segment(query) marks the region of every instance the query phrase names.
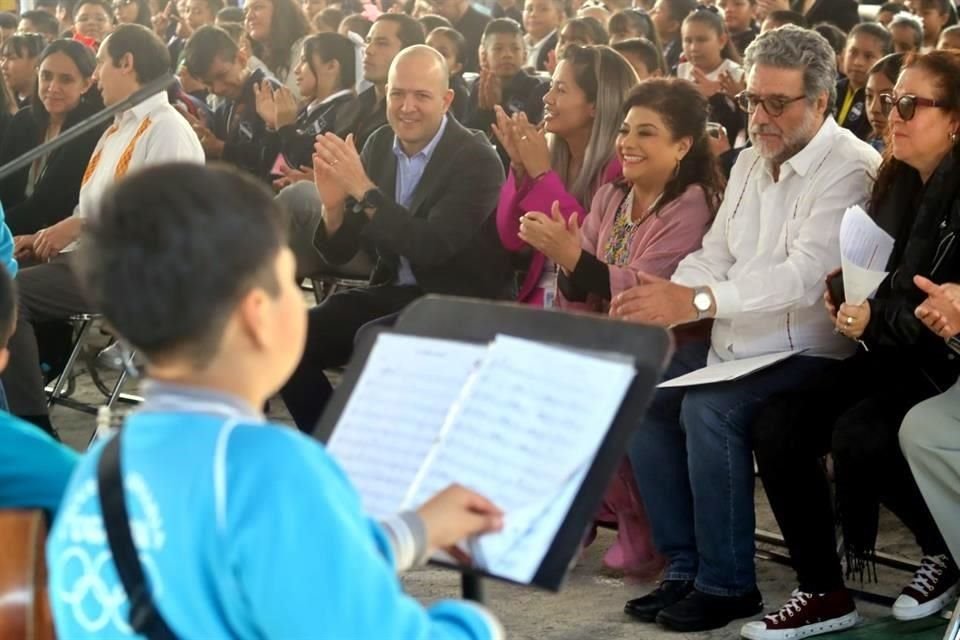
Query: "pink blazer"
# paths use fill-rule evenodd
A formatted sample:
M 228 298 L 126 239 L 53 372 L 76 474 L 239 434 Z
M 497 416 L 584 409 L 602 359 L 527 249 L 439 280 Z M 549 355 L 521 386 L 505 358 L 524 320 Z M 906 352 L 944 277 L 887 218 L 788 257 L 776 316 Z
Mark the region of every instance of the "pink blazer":
M 560 177 L 555 171 L 551 170 L 536 180 L 526 178 L 519 186 L 511 169 L 502 188 L 497 210 L 497 228 L 501 242 L 508 251 L 518 252 L 531 247 L 518 237 L 521 216 L 530 211 L 539 211 L 549 215 L 554 201 L 558 201 L 562 215 L 567 219 L 575 213 L 579 215 L 582 224 L 585 207 L 568 192 Z M 534 295 L 546 260 L 542 253 L 535 251 L 525 278 L 520 288 L 518 300 L 532 304 L 542 305 L 542 297 Z M 620 178 L 622 170 L 619 160 L 614 156 L 603 172 L 601 182 L 605 185 Z
M 701 247 L 702 239 L 710 225 L 712 217 L 703 188 L 693 185 L 635 230 L 630 242 L 629 261 L 626 266 L 609 265 L 611 295 L 615 296 L 636 284 L 636 272 L 642 272 L 669 279 L 683 258 Z M 617 211 L 626 195 L 623 189 L 613 184 L 602 186 L 594 197 L 591 209 L 581 229 L 581 247 L 604 262 L 608 243 L 613 230 Z M 590 295 L 587 303 L 570 303 L 558 292 L 558 305 L 567 308 L 575 308 L 603 312 L 610 302 Z

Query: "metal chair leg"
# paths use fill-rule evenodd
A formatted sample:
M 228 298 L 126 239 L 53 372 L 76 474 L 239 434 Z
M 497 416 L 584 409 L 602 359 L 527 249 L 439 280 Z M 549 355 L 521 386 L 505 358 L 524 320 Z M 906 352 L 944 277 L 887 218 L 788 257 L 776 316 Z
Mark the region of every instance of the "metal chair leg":
M 73 349 L 48 398 L 48 407 L 52 408 L 59 398 L 63 388 L 69 379 L 81 351 L 85 343 L 86 336 L 92 326 L 92 320 L 83 320 L 80 325 L 75 343 Z

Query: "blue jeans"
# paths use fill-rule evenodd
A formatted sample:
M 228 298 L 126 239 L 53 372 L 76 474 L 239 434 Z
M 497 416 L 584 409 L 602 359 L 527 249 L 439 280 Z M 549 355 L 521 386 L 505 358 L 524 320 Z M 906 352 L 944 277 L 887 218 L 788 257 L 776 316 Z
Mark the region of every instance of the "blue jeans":
M 665 580 L 695 580 L 695 588 L 705 593 L 720 596 L 748 595 L 756 586 L 754 555 L 754 469 L 750 437 L 753 418 L 770 396 L 788 389 L 821 372 L 830 363 L 828 359 L 798 356 L 735 381 L 690 387 L 658 390 L 643 422 L 631 440 L 628 452 L 651 524 L 654 544 L 669 560 Z M 706 365 L 708 343 L 691 343 L 678 349 L 663 379 L 674 378 Z

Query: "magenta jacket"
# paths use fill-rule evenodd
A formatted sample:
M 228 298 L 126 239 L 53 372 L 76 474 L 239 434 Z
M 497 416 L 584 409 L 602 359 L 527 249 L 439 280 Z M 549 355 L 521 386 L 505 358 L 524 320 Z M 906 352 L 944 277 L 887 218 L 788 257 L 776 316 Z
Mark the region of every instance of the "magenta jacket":
M 561 211 L 566 220 L 574 213 L 579 214 L 582 223 L 586 208 L 573 197 L 567 190 L 558 174 L 553 169 L 534 181 L 527 177 L 518 187 L 512 168 L 502 188 L 497 209 L 497 228 L 501 242 L 508 251 L 517 252 L 531 248 L 518 237 L 520 225 L 519 218 L 529 211 L 539 211 L 549 215 L 554 201 L 559 201 Z M 532 304 L 542 305 L 542 296 L 534 295 L 545 263 L 545 256 L 536 250 L 518 295 L 518 300 Z M 601 186 L 617 180 L 622 176 L 622 169 L 618 159 L 615 155 L 605 168 L 601 178 Z
M 699 185 L 692 185 L 681 195 L 645 221 L 635 230 L 630 242 L 629 261 L 626 266 L 609 265 L 611 295 L 615 296 L 636 284 L 636 272 L 642 272 L 668 279 L 683 258 L 701 247 L 703 237 L 709 228 L 712 218 L 704 191 Z M 581 233 L 581 247 L 605 263 L 607 245 L 612 232 L 617 211 L 627 194 L 621 186 L 608 184 L 599 189 L 593 200 L 591 210 L 582 224 Z M 558 307 L 605 311 L 610 301 L 590 296 L 586 304 L 566 301 L 558 291 Z

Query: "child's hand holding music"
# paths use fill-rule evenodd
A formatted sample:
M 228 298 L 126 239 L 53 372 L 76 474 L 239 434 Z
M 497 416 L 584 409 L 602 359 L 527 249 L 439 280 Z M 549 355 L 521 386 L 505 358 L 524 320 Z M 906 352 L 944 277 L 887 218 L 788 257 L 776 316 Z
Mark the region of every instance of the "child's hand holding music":
M 457 485 L 452 485 L 436 495 L 420 507 L 417 512 L 423 522 L 427 535 L 428 556 L 442 548 L 460 561 L 469 560 L 462 551 L 453 547 L 459 542 L 472 536 L 499 531 L 503 525 L 503 513 L 487 499 L 464 487 Z

